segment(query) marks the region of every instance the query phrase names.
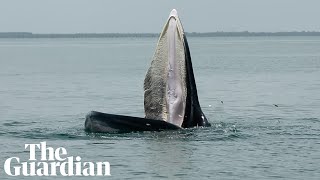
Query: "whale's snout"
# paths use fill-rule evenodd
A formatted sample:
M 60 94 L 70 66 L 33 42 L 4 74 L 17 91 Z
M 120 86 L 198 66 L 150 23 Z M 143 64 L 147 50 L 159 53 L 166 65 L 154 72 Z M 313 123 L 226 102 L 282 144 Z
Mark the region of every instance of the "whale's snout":
M 176 9 L 173 9 L 170 13 L 169 17 L 173 17 L 171 16 L 175 17 L 178 17 L 178 14 Z

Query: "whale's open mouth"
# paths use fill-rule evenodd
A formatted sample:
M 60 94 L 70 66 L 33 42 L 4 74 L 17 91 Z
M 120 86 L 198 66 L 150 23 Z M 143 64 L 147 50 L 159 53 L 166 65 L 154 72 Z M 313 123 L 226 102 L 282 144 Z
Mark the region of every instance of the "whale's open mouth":
M 122 115 L 110 114 L 93 111 L 86 116 L 85 126 L 85 130 L 91 132 L 119 132 L 142 131 L 151 131 L 172 130 L 200 126 L 211 126 L 202 111 L 199 103 L 196 85 L 194 77 L 190 52 L 186 36 L 176 10 L 172 10 L 168 19 L 161 33 L 151 65 L 147 72 L 144 83 L 144 98 L 145 118 L 134 117 Z
M 151 65 L 146 75 L 144 83 L 144 105 L 146 118 L 161 120 L 174 124 L 180 127 L 187 126 L 185 127 L 200 125 L 202 123 L 188 124 L 189 119 L 199 118 L 194 116 L 194 109 L 196 108 L 200 109 L 197 115 L 203 121 L 207 122 L 201 110 L 198 100 L 197 93 L 192 67 L 190 54 L 188 45 L 181 22 L 175 9 L 172 10 L 166 23 L 161 33 Z

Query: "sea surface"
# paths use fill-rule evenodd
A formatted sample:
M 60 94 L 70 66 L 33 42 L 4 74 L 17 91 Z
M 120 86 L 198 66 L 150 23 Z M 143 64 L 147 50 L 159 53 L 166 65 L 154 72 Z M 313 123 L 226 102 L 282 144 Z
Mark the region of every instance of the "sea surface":
M 25 148 L 25 144 L 36 144 L 44 141 L 53 148 L 63 147 L 67 150 L 68 156 L 80 156 L 82 160 L 91 162 L 110 161 L 112 177 L 92 177 L 87 179 L 253 179 L 320 179 L 320 37 L 225 37 L 201 38 L 191 37 L 189 43 L 201 106 L 212 126 L 207 128 L 194 128 L 177 131 L 157 132 L 137 132 L 122 134 L 104 134 L 86 133 L 84 129 L 85 115 L 92 110 L 110 113 L 143 117 L 143 80 L 151 61 L 158 38 L 116 38 L 94 39 L 0 39 L 0 179 L 39 179 L 39 177 L 11 177 L 6 174 L 3 167 L 5 160 L 11 157 L 18 157 L 23 161 L 29 160 L 29 150 Z M 43 177 L 40 179 L 56 179 L 56 177 Z M 80 177 L 70 177 L 67 179 L 77 179 Z

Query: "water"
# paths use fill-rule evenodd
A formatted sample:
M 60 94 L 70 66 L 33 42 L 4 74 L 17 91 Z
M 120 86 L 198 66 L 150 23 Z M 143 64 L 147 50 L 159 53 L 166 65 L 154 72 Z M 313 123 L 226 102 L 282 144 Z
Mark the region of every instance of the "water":
M 81 156 L 84 161 L 110 161 L 112 177 L 102 177 L 106 179 L 262 179 L 320 179 L 320 147 L 320 37 L 237 37 L 221 38 L 189 38 L 200 102 L 204 112 L 212 124 L 211 128 L 196 128 L 178 131 L 162 132 L 151 132 L 120 134 L 89 134 L 84 132 L 84 118 L 87 112 L 94 110 L 111 113 L 143 117 L 143 79 L 152 57 L 157 38 L 64 39 L 0 39 L 0 138 L 1 142 L 0 155 L 1 162 L 0 169 L 1 179 L 15 179 L 4 174 L 3 163 L 7 158 L 16 156 L 27 161 L 29 154 L 24 148 L 24 143 L 37 143 L 46 141 L 49 146 L 66 148 L 69 156 Z M 16 179 L 34 179 L 31 177 L 19 177 Z

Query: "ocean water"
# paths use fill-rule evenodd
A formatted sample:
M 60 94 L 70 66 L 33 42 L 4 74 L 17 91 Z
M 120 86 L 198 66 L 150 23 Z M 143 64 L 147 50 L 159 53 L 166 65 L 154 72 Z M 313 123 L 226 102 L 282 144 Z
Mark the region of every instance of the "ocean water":
M 189 38 L 189 42 L 201 106 L 212 125 L 208 128 L 192 128 L 179 131 L 130 133 L 124 134 L 97 134 L 84 132 L 85 115 L 92 110 L 118 114 L 143 117 L 143 81 L 157 42 L 157 38 L 117 38 L 95 39 L 0 39 L 0 173 L 1 179 L 34 179 L 39 177 L 11 177 L 5 174 L 3 165 L 6 159 L 18 156 L 23 162 L 29 159 L 29 151 L 25 149 L 25 144 L 46 142 L 48 146 L 66 148 L 69 156 L 81 156 L 83 161 L 110 161 L 112 177 L 91 177 L 87 179 L 247 179 L 320 179 L 320 37 L 218 37 L 214 38 Z M 77 179 L 80 177 L 70 177 L 67 179 Z M 47 177 L 43 179 L 53 179 L 56 177 Z

